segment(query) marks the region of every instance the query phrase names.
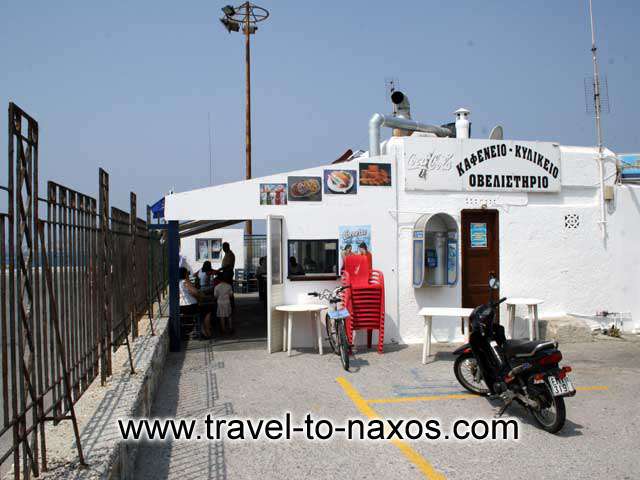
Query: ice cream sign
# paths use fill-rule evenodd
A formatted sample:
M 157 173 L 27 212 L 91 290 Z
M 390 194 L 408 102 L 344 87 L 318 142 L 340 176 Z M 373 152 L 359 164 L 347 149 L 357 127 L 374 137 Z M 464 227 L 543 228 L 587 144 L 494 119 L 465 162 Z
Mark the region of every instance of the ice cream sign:
M 560 152 L 557 144 L 546 142 L 530 142 L 470 139 L 421 139 L 415 142 L 407 142 L 405 152 L 405 178 L 407 190 L 484 191 L 547 192 L 558 192 L 561 188 L 560 165 Z

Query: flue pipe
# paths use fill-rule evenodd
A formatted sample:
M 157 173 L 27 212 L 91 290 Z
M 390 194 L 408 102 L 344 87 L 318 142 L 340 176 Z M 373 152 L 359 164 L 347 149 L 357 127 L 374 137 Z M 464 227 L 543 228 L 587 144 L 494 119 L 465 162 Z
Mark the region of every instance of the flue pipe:
M 369 157 L 380 156 L 380 141 L 381 133 L 380 131 L 382 127 L 397 128 L 412 131 L 417 131 L 421 132 L 432 133 L 439 137 L 452 137 L 453 133 L 449 129 L 441 127 L 421 123 L 414 120 L 399 117 L 387 116 L 376 112 L 371 118 L 369 122 Z

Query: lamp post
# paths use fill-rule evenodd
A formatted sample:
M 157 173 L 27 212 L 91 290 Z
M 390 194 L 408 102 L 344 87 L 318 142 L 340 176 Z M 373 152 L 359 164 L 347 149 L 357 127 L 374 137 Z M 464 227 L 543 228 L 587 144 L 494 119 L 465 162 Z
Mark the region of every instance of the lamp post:
M 245 35 L 245 59 L 246 81 L 246 179 L 251 179 L 251 106 L 250 83 L 250 36 L 256 33 L 258 28 L 256 24 L 269 18 L 269 13 L 266 9 L 253 4 L 248 1 L 236 7 L 227 5 L 221 9 L 225 15 L 219 19 L 229 33 L 234 32 L 239 32 L 242 25 L 242 31 Z M 252 224 L 250 220 L 246 224 L 246 235 L 252 235 Z

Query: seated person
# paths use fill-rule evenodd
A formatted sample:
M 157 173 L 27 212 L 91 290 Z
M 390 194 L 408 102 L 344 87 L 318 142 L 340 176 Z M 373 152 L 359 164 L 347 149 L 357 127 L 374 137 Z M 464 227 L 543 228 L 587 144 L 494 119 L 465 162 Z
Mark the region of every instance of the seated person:
M 288 275 L 291 276 L 301 276 L 305 275 L 305 271 L 303 267 L 299 264 L 298 265 L 297 259 L 293 256 L 292 255 L 289 259 L 289 264 Z
M 189 278 L 189 272 L 187 268 L 181 267 L 179 271 L 180 314 L 193 316 L 204 315 L 202 323 L 202 334 L 206 337 L 211 337 L 211 313 L 205 311 L 200 307 L 199 302 L 205 300 L 205 296 L 195 287 Z

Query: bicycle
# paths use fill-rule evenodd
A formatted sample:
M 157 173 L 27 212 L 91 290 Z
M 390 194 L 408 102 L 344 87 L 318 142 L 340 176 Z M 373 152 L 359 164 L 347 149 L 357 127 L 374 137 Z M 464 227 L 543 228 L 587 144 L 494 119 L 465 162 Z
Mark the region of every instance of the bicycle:
M 330 306 L 325 322 L 328 339 L 333 352 L 339 355 L 344 370 L 349 371 L 349 356 L 351 349 L 348 339 L 346 329 L 346 318 L 350 316 L 349 311 L 342 304 L 341 292 L 349 286 L 340 286 L 332 291 L 327 289 L 317 292 L 309 292 L 308 295 L 329 301 Z

